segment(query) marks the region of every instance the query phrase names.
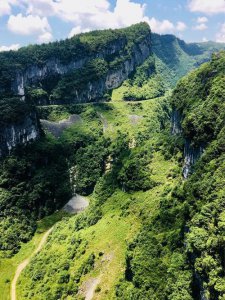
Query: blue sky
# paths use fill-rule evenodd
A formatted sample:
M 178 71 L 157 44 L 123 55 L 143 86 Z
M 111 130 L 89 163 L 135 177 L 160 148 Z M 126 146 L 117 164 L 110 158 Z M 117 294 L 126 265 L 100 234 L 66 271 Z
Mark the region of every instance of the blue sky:
M 34 43 L 45 43 L 51 41 L 58 40 L 73 36 L 75 34 L 96 29 L 125 27 L 137 22 L 144 21 L 148 22 L 153 32 L 164 34 L 170 33 L 174 34 L 188 42 L 198 42 L 210 40 L 221 42 L 225 42 L 225 0 L 118 0 L 0 0 L 0 51 L 11 49 L 16 49 L 22 46 Z

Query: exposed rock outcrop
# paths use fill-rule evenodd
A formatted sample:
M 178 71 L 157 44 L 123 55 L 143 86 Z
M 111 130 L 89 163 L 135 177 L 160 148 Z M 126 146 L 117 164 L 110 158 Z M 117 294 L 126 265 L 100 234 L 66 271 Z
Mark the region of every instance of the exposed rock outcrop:
M 182 132 L 181 123 L 181 114 L 175 109 L 173 109 L 172 114 L 172 133 L 173 135 L 180 134 Z
M 0 157 L 10 154 L 13 148 L 18 145 L 22 144 L 26 144 L 36 139 L 40 134 L 38 120 L 36 115 L 34 112 L 26 116 L 21 123 L 17 124 L 12 124 L 6 125 L 1 127 L 0 132 Z
M 200 146 L 196 147 L 192 146 L 191 141 L 187 139 L 185 139 L 184 152 L 184 156 L 183 175 L 184 179 L 187 179 L 191 171 L 192 166 L 193 166 L 203 153 L 204 152 L 204 148 Z M 182 117 L 180 112 L 174 109 L 173 108 L 172 117 L 172 128 L 171 130 L 173 135 L 183 134 L 182 133 L 182 128 L 181 123 Z
M 34 46 L 34 50 L 39 53 L 32 53 L 32 49 L 28 51 L 28 48 L 21 52 L 17 52 L 18 56 L 13 57 L 9 56 L 11 60 L 5 71 L 4 67 L 0 72 L 3 79 L 4 71 L 8 76 L 0 88 L 2 98 L 4 95 L 13 96 L 20 96 L 21 99 L 30 104 L 30 102 L 39 105 L 74 103 L 81 103 L 101 100 L 107 92 L 121 85 L 123 81 L 127 79 L 130 74 L 135 71 L 136 67 L 142 64 L 151 53 L 151 40 L 150 29 L 147 24 L 134 26 L 126 32 L 124 30 L 111 32 L 104 42 L 104 31 L 99 39 L 100 33 L 93 33 L 93 41 L 89 37 L 89 43 L 84 39 L 72 39 L 68 42 L 57 42 L 49 47 L 41 46 Z M 19 144 L 25 144 L 30 141 L 36 139 L 39 135 L 39 131 L 37 117 L 34 110 L 29 116 L 25 117 L 23 121 L 19 124 L 15 124 L 14 120 L 0 130 L 0 156 L 5 155 L 11 152 L 12 148 Z M 72 82 L 72 87 L 65 90 L 62 97 L 60 93 L 54 96 L 54 91 L 63 78 L 68 82 Z M 99 75 L 91 76 L 94 72 L 88 69 L 89 63 L 95 62 L 95 67 L 102 70 L 98 63 L 103 60 L 106 66 L 106 70 Z M 78 79 L 76 85 L 65 76 L 73 76 L 74 72 L 79 70 L 80 73 L 75 75 L 83 80 L 81 85 Z M 52 124 L 45 122 L 45 127 L 54 125 L 53 128 L 58 132 L 54 135 L 58 135 L 62 124 Z M 136 39 L 131 35 L 129 30 L 136 36 Z M 87 74 L 82 78 L 82 72 L 82 71 Z M 64 125 L 70 125 L 71 120 Z M 72 88 L 73 92 L 69 93 Z
M 71 115 L 68 119 L 62 120 L 58 122 L 53 122 L 46 120 L 40 120 L 41 123 L 44 129 L 50 132 L 56 137 L 60 137 L 64 130 L 68 128 L 74 124 L 82 121 L 81 117 L 78 115 Z
M 190 174 L 191 168 L 200 157 L 203 154 L 204 148 L 199 146 L 198 147 L 194 147 L 192 146 L 190 141 L 188 140 L 185 141 L 184 154 L 184 161 L 183 172 L 183 176 L 186 180 Z
M 140 42 L 135 44 L 132 48 L 131 54 L 127 56 L 126 49 L 126 39 L 111 43 L 106 49 L 99 53 L 87 56 L 82 59 L 74 60 L 67 64 L 62 64 L 58 59 L 53 58 L 47 61 L 45 65 L 41 67 L 34 65 L 23 71 L 16 71 L 15 79 L 12 82 L 12 89 L 13 93 L 21 96 L 25 96 L 25 88 L 28 86 L 38 86 L 43 81 L 58 75 L 61 79 L 65 75 L 82 68 L 88 62 L 94 59 L 98 58 L 106 60 L 110 57 L 114 56 L 120 58 L 124 56 L 127 59 L 123 59 L 119 65 L 115 67 L 110 67 L 106 75 L 97 80 L 91 81 L 87 81 L 83 88 L 80 88 L 80 86 L 74 87 L 75 91 L 72 98 L 70 100 L 66 99 L 55 100 L 50 98 L 48 103 L 44 99 L 44 103 L 37 103 L 42 105 L 51 104 L 80 103 L 81 103 L 101 100 L 106 92 L 118 87 L 127 79 L 130 74 L 148 58 L 151 53 L 151 38 L 150 33 Z M 82 76 L 82 71 L 80 75 Z

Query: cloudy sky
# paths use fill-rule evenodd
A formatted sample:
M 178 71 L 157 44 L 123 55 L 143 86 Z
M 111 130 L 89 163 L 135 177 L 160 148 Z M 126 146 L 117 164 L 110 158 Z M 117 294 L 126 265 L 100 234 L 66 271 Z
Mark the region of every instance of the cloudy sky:
M 172 33 L 188 42 L 213 40 L 219 42 L 225 42 L 225 0 L 0 0 L 0 51 L 11 49 L 16 49 L 21 46 L 33 43 L 45 43 L 51 41 L 63 39 L 78 33 L 96 29 L 125 27 L 137 22 L 144 21 L 148 22 L 153 32 L 156 32 L 161 34 Z

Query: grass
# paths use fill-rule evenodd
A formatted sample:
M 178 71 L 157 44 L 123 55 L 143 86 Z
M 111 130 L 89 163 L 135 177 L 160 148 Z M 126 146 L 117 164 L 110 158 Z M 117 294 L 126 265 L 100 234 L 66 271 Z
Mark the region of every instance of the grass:
M 27 244 L 23 244 L 19 252 L 12 258 L 1 258 L 0 261 L 0 299 L 3 300 L 9 300 L 10 298 L 10 286 L 17 267 L 23 260 L 30 256 L 40 241 L 43 235 L 43 233 L 41 234 L 35 234 L 34 238 L 29 242 Z
M 83 121 L 84 122 L 71 126 L 80 131 L 84 130 L 88 131 L 93 130 L 99 126 L 96 122 L 101 122 L 103 127 L 104 121 L 106 124 L 104 132 L 106 137 L 115 138 L 117 137 L 118 131 L 127 132 L 131 138 L 137 136 L 140 132 L 144 132 L 147 128 L 151 132 L 159 130 L 156 118 L 156 112 L 159 107 L 161 102 L 164 101 L 164 97 L 149 100 L 139 101 L 125 101 L 119 100 L 120 94 L 118 90 L 113 90 L 112 102 L 79 104 L 76 105 L 76 110 L 81 111 L 80 115 Z M 42 107 L 42 114 L 47 116 L 48 120 L 53 121 L 58 121 L 69 117 L 69 113 L 70 109 L 68 105 L 53 105 L 46 107 Z M 92 111 L 96 112 L 99 117 L 96 119 L 92 118 L 87 114 Z M 132 116 L 137 116 L 138 120 L 135 122 L 132 121 Z
M 46 217 L 39 221 L 36 233 L 32 239 L 32 240 L 27 243 L 23 244 L 20 250 L 14 257 L 10 258 L 0 258 L 0 300 L 10 300 L 10 286 L 16 270 L 17 266 L 24 260 L 29 257 L 36 248 L 37 247 L 45 232 L 64 217 L 68 215 L 67 213 L 62 211 L 58 211 L 50 216 Z
M 159 150 L 153 152 L 153 157 L 149 166 L 152 178 L 158 184 L 153 188 L 145 192 L 141 191 L 130 194 L 117 189 L 114 193 L 102 206 L 103 217 L 94 225 L 76 232 L 74 226 L 77 216 L 67 217 L 59 211 L 52 216 L 41 221 L 34 239 L 26 245 L 27 249 L 23 257 L 28 257 L 35 247 L 32 243 L 38 243 L 44 231 L 56 223 L 55 228 L 44 248 L 32 260 L 29 266 L 21 275 L 18 285 L 18 299 L 46 300 L 49 291 L 55 292 L 66 285 L 59 282 L 63 266 L 66 262 L 70 262 L 68 273 L 72 276 L 78 271 L 92 253 L 96 255 L 94 267 L 80 278 L 79 287 L 83 286 L 92 278 L 100 277 L 100 282 L 94 296 L 94 300 L 116 299 L 115 288 L 119 281 L 124 276 L 127 244 L 133 240 L 140 228 L 142 217 L 150 218 L 157 212 L 161 197 L 165 189 L 171 189 L 178 179 L 173 174 L 178 166 L 174 160 L 166 160 Z M 93 104 L 84 104 L 85 109 L 81 114 L 84 123 L 73 125 L 70 130 L 88 131 L 103 125 L 103 118 L 106 125 L 104 135 L 115 140 L 119 131 L 128 133 L 131 139 L 137 139 L 143 132 L 147 137 L 144 142 L 146 147 L 151 147 L 160 132 L 160 125 L 157 117 L 160 107 L 160 101 L 164 101 L 162 97 L 147 101 L 131 102 L 117 101 L 114 94 L 114 99 L 111 103 Z M 91 111 L 95 111 L 99 117 L 93 119 L 89 116 Z M 130 119 L 131 115 L 140 116 L 135 124 Z M 70 240 L 79 240 L 81 241 L 73 248 Z M 42 273 L 40 280 L 32 280 L 38 273 Z M 15 257 L 15 266 L 22 260 Z M 75 296 L 67 296 L 66 300 L 72 300 Z M 67 257 L 72 257 L 73 250 L 76 256 L 72 259 Z M 18 255 L 22 255 L 22 248 Z
M 140 215 L 145 215 L 151 218 L 157 210 L 164 189 L 174 185 L 177 179 L 170 177 L 171 171 L 176 167 L 176 163 L 172 160 L 165 160 L 160 152 L 155 152 L 151 166 L 154 179 L 158 182 L 157 186 L 150 190 L 145 192 L 142 191 L 130 194 L 117 190 L 106 202 L 102 207 L 103 217 L 98 223 L 77 233 L 73 230 L 73 226 L 76 216 L 63 220 L 57 224 L 51 238 L 44 249 L 34 258 L 32 267 L 33 268 L 22 274 L 19 284 L 19 299 L 25 299 L 29 294 L 30 286 L 34 283 L 35 291 L 32 300 L 38 300 L 45 299 L 43 295 L 38 294 L 39 286 L 42 282 L 57 289 L 57 274 L 47 279 L 45 277 L 43 281 L 32 283 L 31 277 L 33 273 L 32 269 L 45 267 L 48 273 L 52 268 L 56 268 L 60 272 L 60 265 L 67 260 L 70 243 L 72 236 L 78 236 L 87 245 L 79 251 L 84 254 L 79 255 L 78 259 L 70 260 L 70 274 L 74 274 L 91 253 L 95 253 L 96 259 L 94 269 L 82 276 L 79 286 L 85 285 L 88 280 L 101 276 L 98 290 L 93 299 L 97 300 L 112 299 L 116 299 L 115 292 L 115 286 L 124 275 L 125 267 L 125 261 L 127 244 L 131 241 L 138 232 L 140 225 Z M 74 296 L 69 296 L 66 298 L 72 300 Z M 104 253 L 102 256 L 98 254 Z M 57 262 L 55 266 L 54 261 Z

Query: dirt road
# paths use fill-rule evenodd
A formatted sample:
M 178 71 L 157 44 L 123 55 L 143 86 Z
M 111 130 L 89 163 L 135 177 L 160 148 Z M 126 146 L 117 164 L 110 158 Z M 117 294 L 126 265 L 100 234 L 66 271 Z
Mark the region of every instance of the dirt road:
M 40 251 L 44 245 L 50 233 L 52 232 L 53 228 L 53 227 L 46 232 L 45 233 L 42 238 L 38 245 L 38 246 L 29 258 L 26 259 L 17 267 L 15 275 L 12 282 L 11 289 L 11 300 L 16 300 L 16 285 L 19 277 L 21 273 L 26 267 L 29 263 L 32 257 Z
M 19 277 L 24 269 L 26 268 L 30 261 L 32 257 L 38 253 L 42 248 L 46 242 L 49 235 L 52 231 L 54 226 L 53 226 L 46 232 L 45 233 L 42 238 L 37 247 L 29 258 L 25 259 L 17 268 L 11 286 L 11 300 L 16 300 L 16 285 Z M 76 213 L 80 212 L 87 208 L 89 204 L 88 200 L 86 198 L 76 194 L 64 207 L 63 209 L 69 213 L 73 214 Z

